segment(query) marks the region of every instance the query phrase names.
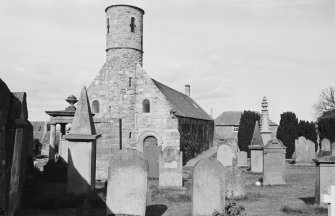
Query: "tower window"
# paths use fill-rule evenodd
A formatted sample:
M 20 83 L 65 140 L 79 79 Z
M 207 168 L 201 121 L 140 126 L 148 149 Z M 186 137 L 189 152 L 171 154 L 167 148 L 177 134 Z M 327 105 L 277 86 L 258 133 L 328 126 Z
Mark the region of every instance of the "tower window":
M 107 29 L 107 33 L 111 33 L 109 32 L 110 28 L 109 17 L 107 20 L 107 27 L 106 25 Z
M 134 34 L 136 26 L 135 23 L 135 18 L 133 17 L 131 18 L 131 22 L 130 26 L 131 28 L 131 32 L 133 32 Z
M 132 132 L 129 132 L 129 138 L 132 138 Z
M 146 100 L 143 100 L 142 105 L 142 109 L 143 113 L 150 113 L 150 101 L 148 99 L 144 99 Z
M 95 113 L 99 113 L 99 101 L 98 100 L 94 100 L 92 103 L 92 112 Z
M 129 77 L 129 87 L 133 86 L 132 85 L 132 79 L 133 78 Z

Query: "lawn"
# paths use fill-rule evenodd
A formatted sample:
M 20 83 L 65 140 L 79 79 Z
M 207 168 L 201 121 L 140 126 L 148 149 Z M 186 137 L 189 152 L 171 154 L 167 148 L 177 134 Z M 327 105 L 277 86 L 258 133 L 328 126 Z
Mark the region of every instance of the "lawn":
M 256 174 L 252 174 L 245 170 L 244 171 L 246 178 L 247 189 L 246 198 L 239 200 L 226 200 L 226 203 L 232 202 L 236 202 L 246 208 L 247 215 L 263 216 L 298 215 L 327 215 L 327 209 L 319 207 L 313 204 L 314 200 L 315 172 L 315 167 L 297 167 L 287 163 L 286 170 L 286 185 L 282 186 L 256 186 L 255 182 L 263 176 Z M 68 215 L 80 215 L 88 205 L 87 204 L 80 204 L 80 199 L 69 195 L 65 195 L 66 187 L 64 182 L 50 182 L 43 178 L 36 183 L 33 189 L 31 186 L 29 196 L 26 195 L 23 201 L 23 207 L 29 210 L 30 215 L 66 215 L 67 212 L 72 212 Z M 147 216 L 191 215 L 192 201 L 192 193 L 191 189 L 192 183 L 192 168 L 184 168 L 184 190 L 162 190 L 158 188 L 158 179 L 150 179 L 148 182 L 147 205 Z M 88 208 L 93 215 L 104 215 L 104 204 L 106 188 L 104 182 L 97 182 L 97 193 L 101 200 Z M 45 209 L 42 213 L 40 209 Z

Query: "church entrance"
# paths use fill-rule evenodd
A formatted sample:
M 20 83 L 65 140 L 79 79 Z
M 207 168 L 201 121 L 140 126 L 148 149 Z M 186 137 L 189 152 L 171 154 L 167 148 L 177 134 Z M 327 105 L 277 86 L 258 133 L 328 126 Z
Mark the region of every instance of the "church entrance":
M 143 151 L 144 155 L 148 161 L 149 166 L 149 170 L 148 177 L 154 178 L 158 178 L 159 176 L 159 154 L 161 150 L 161 148 L 162 147 L 158 146 L 157 140 L 156 138 L 152 136 L 149 136 L 145 138 L 143 142 Z

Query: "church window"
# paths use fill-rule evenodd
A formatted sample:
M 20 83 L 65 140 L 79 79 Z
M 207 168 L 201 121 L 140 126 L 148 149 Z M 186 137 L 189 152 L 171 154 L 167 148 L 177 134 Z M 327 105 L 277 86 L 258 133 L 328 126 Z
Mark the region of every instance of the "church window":
M 135 23 L 135 19 L 133 16 L 131 19 L 131 25 L 130 23 L 131 31 L 132 32 L 134 33 L 135 31 L 135 27 L 136 27 Z
M 133 137 L 132 136 L 132 132 L 129 132 L 129 138 Z
M 132 85 L 132 79 L 133 78 L 129 77 L 129 87 L 133 86 Z
M 99 113 L 99 101 L 98 100 L 94 100 L 92 103 L 92 112 L 95 113 Z
M 143 113 L 150 113 L 150 101 L 148 99 L 144 99 L 146 100 L 143 100 L 142 104 L 143 110 L 142 108 Z
M 107 20 L 107 27 L 106 25 L 107 29 L 107 33 L 110 33 L 109 29 L 110 31 L 110 27 L 109 18 Z

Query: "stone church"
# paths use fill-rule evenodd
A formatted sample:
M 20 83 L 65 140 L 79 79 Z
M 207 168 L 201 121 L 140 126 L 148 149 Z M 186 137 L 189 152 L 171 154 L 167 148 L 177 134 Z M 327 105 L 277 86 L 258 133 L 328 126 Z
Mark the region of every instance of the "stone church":
M 151 78 L 142 67 L 143 57 L 143 19 L 144 11 L 140 8 L 129 5 L 113 5 L 106 8 L 106 61 L 102 68 L 88 88 L 88 95 L 91 105 L 97 132 L 102 134 L 97 147 L 97 171 L 99 171 L 99 164 L 107 160 L 107 156 L 122 148 L 129 147 L 135 148 L 144 153 L 149 161 L 149 173 L 154 177 L 158 177 L 158 152 L 166 146 L 175 146 L 182 150 L 186 161 L 192 147 L 186 146 L 194 144 L 189 140 L 196 140 L 203 151 L 213 145 L 214 121 L 190 96 L 190 85 L 185 86 L 186 93 L 179 92 Z

